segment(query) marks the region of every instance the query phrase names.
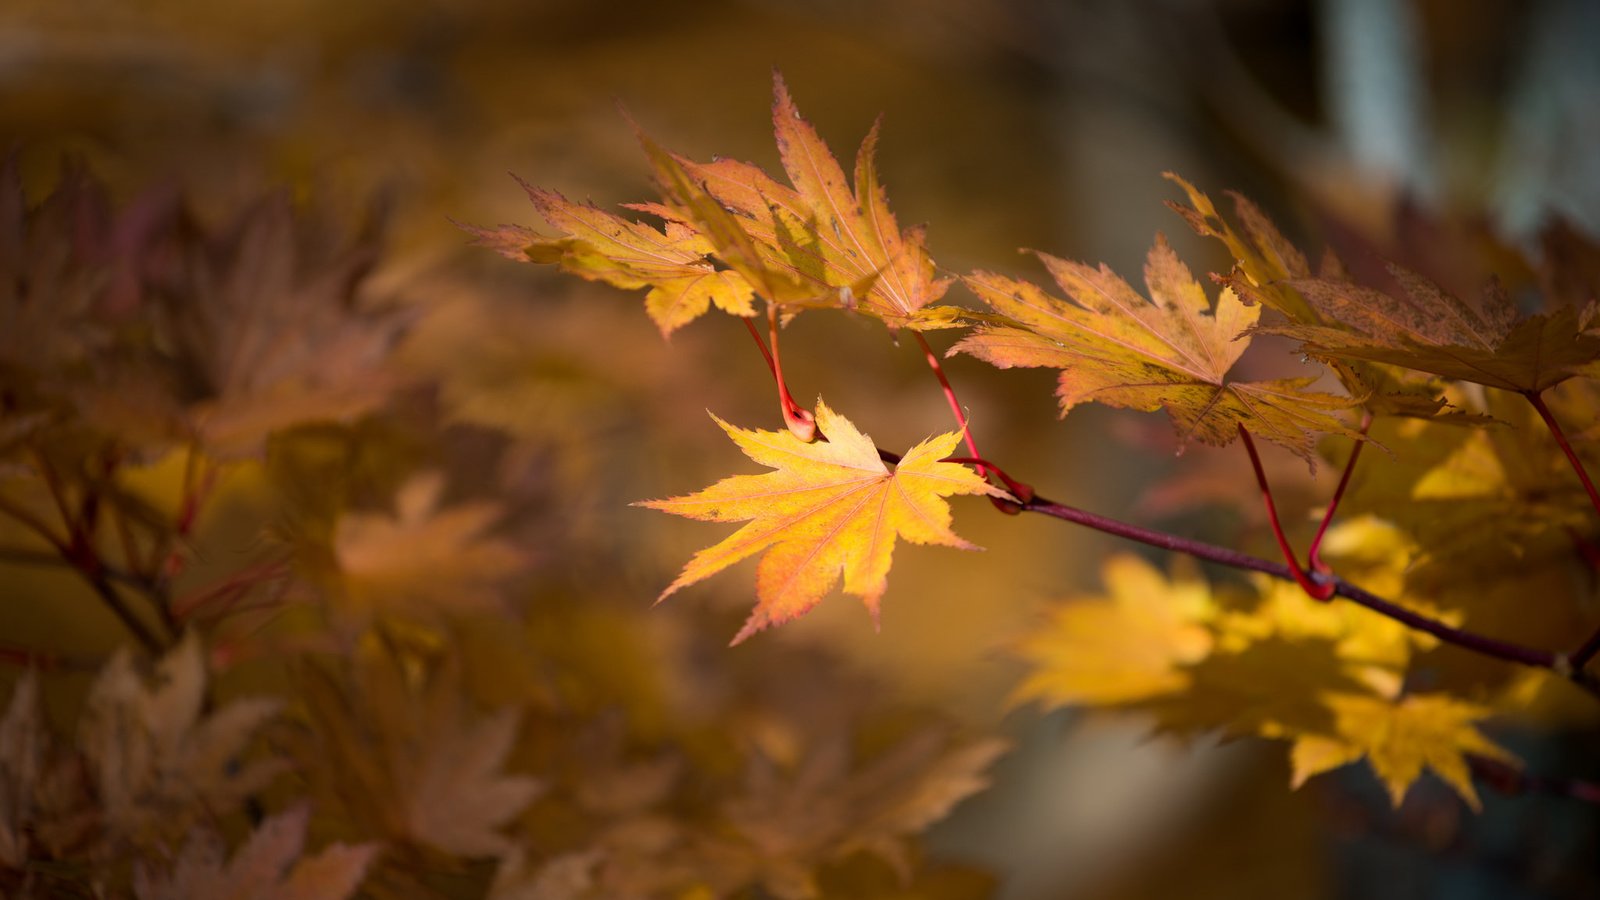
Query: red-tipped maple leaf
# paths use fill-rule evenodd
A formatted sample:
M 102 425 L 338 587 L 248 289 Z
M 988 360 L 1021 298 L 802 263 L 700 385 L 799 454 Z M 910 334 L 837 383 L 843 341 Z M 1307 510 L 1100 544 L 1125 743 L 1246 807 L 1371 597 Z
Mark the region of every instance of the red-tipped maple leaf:
M 950 510 L 942 498 L 955 494 L 1006 495 L 963 465 L 941 461 L 960 441 L 960 433 L 947 433 L 921 442 L 890 471 L 872 441 L 818 400 L 815 420 L 827 440 L 808 444 L 788 432 L 746 430 L 715 420 L 750 458 L 776 470 L 770 473 L 728 477 L 695 494 L 638 504 L 688 517 L 711 521 L 751 521 L 722 542 L 697 553 L 661 597 L 706 578 L 743 559 L 765 551 L 757 576 L 757 606 L 732 643 L 739 643 L 758 630 L 793 619 L 817 605 L 843 574 L 845 590 L 861 597 L 876 621 L 896 539 L 976 549 L 950 530 Z
M 780 184 L 755 165 L 721 159 L 705 165 L 681 161 L 688 172 L 703 183 L 712 196 L 739 214 L 749 234 L 766 247 L 770 263 L 824 283 L 836 292 L 869 280 L 870 289 L 849 295 L 858 309 L 885 321 L 890 327 L 931 328 L 953 324 L 952 308 L 928 308 L 946 292 L 951 279 L 935 277 L 935 267 L 924 246 L 925 238 L 921 227 L 901 230 L 889 206 L 873 160 L 879 132 L 876 122 L 858 151 L 853 190 L 842 168 L 813 127 L 801 116 L 780 76 L 775 74 L 773 116 L 775 134 L 784 169 L 793 187 Z
M 1184 179 L 1168 171 L 1164 177 L 1180 186 L 1188 196 L 1190 206 L 1168 201 L 1167 205 L 1184 219 L 1197 234 L 1221 241 L 1235 260 L 1231 273 L 1218 277 L 1248 303 L 1259 303 L 1282 314 L 1291 322 L 1302 325 L 1325 325 L 1323 319 L 1293 286 L 1296 282 L 1314 277 L 1332 282 L 1344 280 L 1342 264 L 1330 251 L 1326 252 L 1315 276 L 1304 255 L 1282 233 L 1261 209 L 1238 192 L 1230 192 L 1238 229 L 1223 218 L 1209 197 Z M 1389 366 L 1347 359 L 1324 359 L 1346 388 L 1372 414 L 1438 419 L 1453 424 L 1481 424 L 1481 418 L 1456 411 L 1445 412 L 1440 386 L 1431 378 Z
M 736 316 L 753 316 L 751 285 L 736 272 L 716 268 L 707 257 L 716 249 L 709 239 L 682 222 L 668 221 L 663 231 L 601 210 L 591 205 L 571 202 L 558 193 L 522 183 L 540 215 L 563 236 L 549 239 L 521 226 L 507 225 L 490 230 L 463 225 L 481 243 L 514 260 L 559 264 L 566 272 L 625 289 L 649 288 L 645 302 L 647 312 L 665 335 L 699 317 L 714 306 Z
M 920 228 L 901 230 L 890 210 L 873 161 L 878 132 L 875 124 L 858 153 L 854 186 L 811 125 L 800 117 L 780 76 L 775 76 L 774 122 L 778 146 L 792 186 L 782 185 L 751 164 L 721 160 L 701 165 L 665 151 L 641 132 L 639 138 L 667 202 L 630 204 L 629 208 L 665 219 L 664 231 L 528 186 L 535 208 L 561 236 L 547 238 L 516 224 L 489 229 L 464 226 L 482 244 L 515 260 L 557 264 L 570 273 L 627 289 L 648 287 L 647 310 L 665 334 L 693 320 L 714 305 L 734 315 L 752 316 L 751 299 L 756 294 L 790 312 L 807 307 L 857 308 L 897 328 L 927 329 L 955 325 L 957 311 L 950 307 L 929 307 L 945 293 L 951 279 L 937 277 Z
M 1078 404 L 1090 401 L 1145 411 L 1165 408 L 1185 441 L 1192 438 L 1217 446 L 1236 440 L 1239 425 L 1312 461 L 1315 434 L 1334 433 L 1359 438 L 1335 413 L 1352 405 L 1348 399 L 1307 389 L 1315 377 L 1240 383 L 1226 377 L 1250 341 L 1240 333 L 1256 323 L 1261 308 L 1244 304 L 1231 289 L 1223 289 L 1214 304 L 1164 240 L 1158 237 L 1144 270 L 1150 301 L 1105 267 L 1095 268 L 1037 253 L 1071 301 L 1055 298 L 1034 284 L 980 271 L 967 279 L 968 285 L 1006 321 L 982 324 L 950 351 L 973 354 L 999 367 L 1034 366 L 1061 368 L 1058 393 L 1064 414 Z

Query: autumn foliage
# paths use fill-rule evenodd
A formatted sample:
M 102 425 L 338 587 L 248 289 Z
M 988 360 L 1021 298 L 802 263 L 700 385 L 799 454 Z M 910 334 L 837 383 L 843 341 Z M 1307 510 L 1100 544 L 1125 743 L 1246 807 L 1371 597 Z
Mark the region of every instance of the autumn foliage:
M 625 288 L 649 287 L 645 309 L 666 334 L 712 308 L 768 322 L 770 347 L 751 329 L 773 369 L 790 433 L 744 431 L 719 422 L 746 454 L 777 472 L 727 479 L 699 493 L 645 505 L 694 518 L 754 522 L 694 558 L 662 597 L 760 551 L 755 611 L 734 642 L 807 611 L 843 577 L 876 616 L 895 538 L 964 547 L 949 530 L 946 504 L 928 495 L 988 492 L 1004 511 L 1043 513 L 1268 577 L 1226 587 L 1166 579 L 1130 557 L 1109 563 L 1110 599 L 1073 603 L 1017 648 L 1034 669 L 1017 694 L 1020 699 L 1141 709 L 1174 731 L 1254 734 L 1290 742 L 1294 782 L 1366 758 L 1398 804 L 1426 767 L 1478 807 L 1471 766 L 1498 773 L 1515 759 L 1478 730 L 1491 706 L 1409 684 L 1414 656 L 1444 642 L 1528 668 L 1511 676 L 1566 681 L 1594 694 L 1600 684 L 1585 667 L 1600 645 L 1594 637 L 1556 653 L 1477 631 L 1450 583 L 1419 587 L 1418 572 L 1438 572 L 1439 550 L 1405 527 L 1403 508 L 1451 468 L 1447 459 L 1417 472 L 1414 481 L 1329 500 L 1303 566 L 1280 521 L 1252 438 L 1261 437 L 1315 464 L 1319 445 L 1350 472 L 1369 441 L 1405 462 L 1386 434 L 1469 442 L 1530 426 L 1529 411 L 1550 428 L 1540 456 L 1572 463 L 1559 492 L 1581 506 L 1584 490 L 1600 509 L 1582 458 L 1546 405 L 1545 392 L 1579 378 L 1567 402 L 1584 403 L 1600 352 L 1592 283 L 1568 297 L 1545 292 L 1537 311 L 1520 313 L 1497 280 L 1474 307 L 1397 263 L 1379 287 L 1360 283 L 1329 253 L 1316 271 L 1255 205 L 1237 196 L 1235 226 L 1196 188 L 1174 175 L 1188 202 L 1172 206 L 1197 233 L 1221 240 L 1238 262 L 1208 289 L 1160 236 L 1147 257 L 1144 294 L 1110 270 L 1037 253 L 1064 297 L 1023 279 L 979 271 L 962 280 L 983 306 L 973 311 L 940 304 L 951 279 L 937 275 L 921 230 L 899 228 L 873 163 L 877 126 L 860 146 L 853 182 L 798 110 L 781 78 L 776 81 L 773 120 L 787 185 L 739 161 L 693 163 L 639 135 L 664 199 L 631 207 L 663 220 L 665 231 L 528 189 L 557 238 L 516 227 L 479 230 L 479 240 L 518 260 L 548 263 Z M 927 346 L 923 330 L 963 328 L 951 349 L 997 365 L 1057 368 L 1061 414 L 1089 402 L 1170 415 L 1178 444 L 1246 445 L 1284 557 L 1278 564 L 1046 502 L 979 454 L 951 457 L 968 426 L 935 354 L 927 356 L 962 431 L 927 440 L 903 456 L 873 448 L 854 424 L 818 401 L 815 417 L 791 398 L 778 361 L 779 321 L 822 308 L 865 314 Z M 1288 337 L 1327 370 L 1292 378 L 1250 382 L 1230 375 L 1253 340 L 1262 335 Z M 1593 514 L 1555 538 L 1568 552 L 1539 565 L 1589 565 Z M 1469 393 L 1464 384 L 1520 395 L 1526 407 L 1509 412 L 1498 396 Z M 670 246 L 672 267 L 654 273 L 639 262 Z M 1484 528 L 1478 536 L 1502 553 L 1508 535 Z M 1573 591 L 1563 602 L 1580 611 L 1585 592 Z M 1318 387 L 1331 374 L 1337 393 Z
M 634 131 L 660 194 L 614 211 L 524 183 L 537 225 L 459 226 L 499 254 L 642 295 L 645 314 L 665 339 L 716 312 L 737 318 L 755 346 L 733 346 L 772 373 L 774 411 L 749 425 L 696 418 L 729 474 L 700 489 L 672 473 L 607 470 L 604 441 L 652 439 L 648 394 L 611 358 L 634 348 L 543 333 L 537 298 L 516 300 L 526 319 L 385 279 L 382 215 L 348 218 L 274 193 L 219 218 L 162 189 L 116 204 L 89 173 L 70 162 L 48 190 L 29 191 L 14 160 L 0 176 L 0 558 L 20 597 L 60 599 L 90 635 L 75 643 L 45 630 L 0 638 L 11 686 L 0 722 L 0 893 L 10 896 L 341 898 L 435 896 L 514 898 L 987 896 L 990 875 L 924 855 L 920 835 L 985 786 L 1009 744 L 927 710 L 892 709 L 857 674 L 762 632 L 804 616 L 838 590 L 859 597 L 877 628 L 881 605 L 917 602 L 890 586 L 903 544 L 976 551 L 956 519 L 1004 513 L 1015 530 L 1079 525 L 1162 551 L 1104 559 L 1100 591 L 1066 597 L 1002 650 L 1020 669 L 1013 707 L 1109 710 L 1181 741 L 1256 737 L 1277 747 L 1291 789 L 1356 763 L 1397 808 L 1431 772 L 1463 809 L 1481 811 L 1489 791 L 1600 805 L 1600 785 L 1520 758 L 1509 735 L 1595 721 L 1600 498 L 1587 472 L 1599 460 L 1600 248 L 1561 226 L 1548 230 L 1541 263 L 1520 263 L 1465 300 L 1399 262 L 1306 253 L 1242 195 L 1221 212 L 1205 191 L 1172 174 L 1174 223 L 1215 244 L 1230 263 L 1208 273 L 1157 233 L 1140 279 L 1034 250 L 1018 273 L 952 273 L 934 262 L 924 228 L 899 224 L 877 168 L 875 123 L 848 173 L 776 78 L 772 117 L 782 178 L 735 159 L 695 162 Z M 1004 463 L 944 366 L 949 358 L 1054 372 L 1061 416 L 1093 403 L 1170 418 L 1171 496 L 1214 497 L 1217 479 L 1186 448 L 1224 448 L 1238 464 L 1220 478 L 1229 496 L 1257 506 L 1264 546 L 1211 544 L 1135 510 L 1106 515 L 1055 501 Z M 863 316 L 926 359 L 927 390 L 951 412 L 909 448 L 877 445 L 872 409 L 801 403 L 784 373 L 798 317 Z M 717 525 L 682 525 L 707 543 L 676 574 L 615 534 L 585 534 L 581 508 L 631 504 Z M 1334 475 L 1309 505 L 1274 496 L 1266 451 Z M 699 601 L 713 584 L 746 583 L 754 606 L 731 639 Z M 1246 357 L 1277 347 L 1302 358 L 1295 374 L 1260 377 Z

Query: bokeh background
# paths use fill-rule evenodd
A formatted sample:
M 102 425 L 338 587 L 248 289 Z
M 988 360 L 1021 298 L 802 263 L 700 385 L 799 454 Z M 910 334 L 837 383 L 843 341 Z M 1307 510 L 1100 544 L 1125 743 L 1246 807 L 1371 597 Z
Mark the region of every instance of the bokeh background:
M 380 196 L 389 210 L 383 283 L 423 304 L 408 364 L 500 398 L 492 414 L 564 448 L 550 507 L 591 551 L 587 559 L 539 559 L 539 566 L 622 564 L 623 602 L 646 607 L 677 565 L 713 531 L 627 507 L 628 501 L 694 489 L 742 464 L 704 414 L 772 428 L 771 383 L 736 322 L 711 316 L 662 342 L 633 297 L 505 261 L 467 243 L 452 222 L 540 224 L 510 174 L 605 206 L 650 196 L 647 174 L 619 105 L 664 145 L 700 159 L 720 153 L 777 169 L 767 114 L 774 68 L 841 158 L 883 114 L 880 166 L 901 222 L 929 222 L 930 250 L 944 268 L 1030 272 L 1016 248 L 1033 247 L 1135 273 L 1155 231 L 1167 232 L 1187 260 L 1227 264 L 1161 205 L 1176 194 L 1159 173 L 1172 169 L 1210 192 L 1240 188 L 1308 246 L 1416 251 L 1435 217 L 1522 241 L 1552 213 L 1600 230 L 1600 6 L 1590 2 L 1165 0 L 1147 2 L 744 0 L 704 2 L 416 2 L 12 0 L 0 8 L 0 134 L 18 147 L 26 182 L 48 186 L 63 155 L 82 158 L 123 200 L 160 183 L 179 186 L 204 209 L 232 209 L 270 183 L 353 210 Z M 1574 873 L 1597 828 L 1589 811 L 1558 806 L 1533 813 L 1494 797 L 1482 823 L 1426 801 L 1393 814 L 1364 772 L 1290 793 L 1280 751 L 1245 745 L 1187 751 L 1147 740 L 1140 724 L 1007 708 L 1017 666 L 1002 652 L 1052 598 L 1092 587 L 1111 540 L 1054 524 L 990 516 L 974 501 L 957 507 L 958 530 L 989 550 L 981 557 L 903 548 L 876 634 L 857 603 L 835 597 L 808 617 L 726 653 L 758 655 L 777 645 L 827 650 L 795 659 L 794 682 L 826 681 L 808 666 L 847 668 L 897 698 L 1018 739 L 993 788 L 933 834 L 933 852 L 993 869 L 1004 897 L 1572 896 L 1596 883 Z M 984 450 L 1055 498 L 1250 547 L 1267 538 L 1253 514 L 1210 502 L 1209 491 L 1244 493 L 1237 456 L 1194 449 L 1175 461 L 1163 420 L 1084 409 L 1058 425 L 1048 372 L 997 372 L 961 357 L 949 364 Z M 785 338 L 788 380 L 804 400 L 821 394 L 888 448 L 949 428 L 943 400 L 914 353 L 873 323 L 803 316 Z M 749 602 L 747 572 L 680 594 L 649 616 L 707 612 L 730 635 Z M 1281 492 L 1316 498 L 1329 489 L 1291 458 L 1271 460 Z M 579 371 L 605 392 L 541 394 L 556 371 Z M 1214 474 L 1178 492 L 1151 489 L 1178 465 Z M 1296 360 L 1268 351 L 1251 358 L 1260 371 L 1292 370 Z

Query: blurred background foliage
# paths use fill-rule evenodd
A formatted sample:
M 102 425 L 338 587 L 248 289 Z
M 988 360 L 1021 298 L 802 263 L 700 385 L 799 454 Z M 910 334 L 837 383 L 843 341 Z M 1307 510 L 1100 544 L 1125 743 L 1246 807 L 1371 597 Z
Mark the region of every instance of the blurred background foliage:
M 817 855 L 825 896 L 1297 896 L 1579 896 L 1592 889 L 1593 811 L 1491 796 L 1483 819 L 1465 819 L 1442 788 L 1390 814 L 1381 793 L 1355 776 L 1286 793 L 1281 758 L 1247 743 L 1196 753 L 1146 741 L 1138 724 L 1006 710 L 1018 667 L 1003 651 L 1051 599 L 1092 585 L 1109 538 L 957 509 L 960 533 L 989 550 L 982 557 L 903 547 L 878 634 L 856 604 L 840 600 L 730 652 L 720 647 L 749 603 L 745 580 L 726 577 L 650 609 L 650 601 L 708 531 L 626 505 L 695 488 L 740 465 L 704 410 L 739 424 L 773 427 L 770 381 L 736 321 L 710 317 L 662 341 L 633 298 L 470 249 L 450 218 L 482 224 L 535 219 L 509 173 L 605 206 L 650 196 L 649 180 L 619 103 L 662 144 L 700 159 L 719 154 L 777 167 L 767 116 L 774 67 L 840 157 L 884 114 L 880 164 L 901 222 L 930 222 L 930 251 L 945 269 L 1018 271 L 1021 245 L 1134 272 L 1158 229 L 1196 266 L 1227 263 L 1163 208 L 1171 169 L 1209 190 L 1243 189 L 1304 244 L 1402 257 L 1447 284 L 1472 283 L 1500 262 L 1484 235 L 1517 245 L 1555 215 L 1600 229 L 1600 13 L 1588 2 L 1163 0 L 1156 2 L 721 0 L 701 3 L 419 2 L 13 0 L 0 9 L 0 115 L 29 197 L 42 198 L 71 158 L 105 181 L 117 208 L 181 190 L 197 228 L 218 232 L 272 186 L 346 224 L 381 216 L 362 293 L 386 311 L 382 400 L 349 407 L 342 426 L 309 425 L 216 455 L 216 481 L 187 549 L 186 586 L 196 589 L 253 566 L 276 566 L 260 610 L 201 626 L 222 693 L 289 692 L 306 731 L 278 739 L 306 775 L 283 794 L 310 796 L 331 838 L 407 837 L 416 853 L 388 852 L 366 890 L 472 896 L 493 867 L 446 865 L 437 854 L 479 857 L 484 834 L 434 836 L 376 805 L 398 763 L 363 794 L 317 762 L 374 753 L 423 706 L 448 730 L 485 739 L 498 709 L 516 709 L 521 730 L 505 758 L 544 792 L 504 829 L 531 873 L 590 850 L 722 869 L 722 882 L 656 873 L 675 889 L 796 891 L 796 874 L 760 869 L 786 853 Z M 1058 426 L 1047 373 L 999 373 L 960 357 L 949 364 L 985 449 L 1054 497 L 1247 546 L 1265 546 L 1239 456 L 1196 447 L 1174 462 L 1163 422 L 1092 409 Z M 931 863 L 909 889 L 856 856 L 834 857 L 850 808 L 817 813 L 805 792 L 784 799 L 749 766 L 774 765 L 790 779 L 846 779 L 885 755 L 912 779 L 927 754 L 966 752 L 974 778 L 996 732 L 1019 742 L 991 789 L 930 835 Z M 886 447 L 901 448 L 949 426 L 942 398 L 908 348 L 867 322 L 804 316 L 786 336 L 788 380 L 803 400 L 821 394 Z M 68 572 L 5 565 L 4 641 L 98 666 L 124 634 Z M 158 511 L 182 502 L 182 458 L 153 452 L 124 477 Z M 1332 475 L 1274 458 L 1281 503 L 1297 514 L 1315 507 Z M 63 722 L 88 681 L 64 665 L 46 694 Z M 812 770 L 805 761 L 840 741 L 869 762 Z M 1251 357 L 1256 372 L 1292 372 L 1281 345 Z M 1586 743 L 1517 747 L 1528 759 L 1568 757 Z M 782 833 L 813 812 L 827 838 Z M 1195 474 L 1175 487 L 1152 487 L 1181 466 Z M 900 738 L 934 742 L 898 760 Z

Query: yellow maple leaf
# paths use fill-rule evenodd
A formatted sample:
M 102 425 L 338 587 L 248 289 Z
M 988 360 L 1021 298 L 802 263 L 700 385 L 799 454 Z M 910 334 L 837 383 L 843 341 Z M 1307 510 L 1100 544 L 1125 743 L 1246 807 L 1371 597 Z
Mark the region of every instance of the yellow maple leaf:
M 737 644 L 758 630 L 796 618 L 817 604 L 843 573 L 845 590 L 861 597 L 876 621 L 896 539 L 970 549 L 976 548 L 950 531 L 950 510 L 942 498 L 956 494 L 1006 495 L 963 465 L 941 461 L 960 441 L 959 433 L 946 433 L 918 444 L 890 471 L 870 438 L 818 400 L 815 420 L 827 440 L 807 444 L 789 433 L 741 429 L 715 419 L 749 458 L 775 469 L 771 473 L 728 477 L 695 494 L 637 504 L 705 521 L 751 521 L 728 538 L 696 554 L 660 598 L 704 579 L 741 560 L 765 551 L 757 572 L 757 606 L 732 643 Z
M 950 279 L 937 277 L 920 228 L 901 230 L 889 207 L 874 161 L 879 129 L 875 124 L 858 150 L 853 189 L 843 169 L 811 124 L 802 117 L 781 77 L 774 75 L 773 127 L 784 170 L 793 186 L 783 185 L 755 166 L 734 160 L 717 160 L 706 165 L 683 161 L 685 168 L 720 202 L 737 212 L 748 233 L 766 247 L 771 263 L 838 288 L 868 283 L 869 287 L 850 294 L 860 310 L 877 317 L 893 327 L 929 328 L 951 325 L 954 318 L 944 308 L 926 309 L 946 292 Z
M 1291 323 L 1262 328 L 1267 332 L 1300 340 L 1305 351 L 1317 356 L 1385 363 L 1449 378 L 1520 393 L 1539 393 L 1577 374 L 1591 374 L 1600 355 L 1600 335 L 1593 331 L 1600 308 L 1592 303 L 1581 308 L 1569 304 L 1523 317 L 1498 282 L 1491 282 L 1483 292 L 1480 311 L 1419 274 L 1391 263 L 1388 273 L 1399 289 L 1392 294 L 1339 279 L 1296 279 L 1289 282 L 1329 325 Z
M 737 316 L 753 316 L 751 285 L 736 272 L 716 269 L 706 257 L 716 249 L 708 238 L 680 222 L 668 221 L 662 230 L 609 213 L 591 205 L 572 203 L 558 192 L 522 184 L 538 213 L 564 236 L 550 239 L 514 224 L 493 229 L 462 226 L 477 237 L 477 242 L 519 261 L 555 263 L 571 274 L 625 289 L 649 288 L 645 308 L 664 335 L 706 313 L 711 305 Z
M 1293 784 L 1297 787 L 1310 777 L 1365 757 L 1385 785 L 1395 806 L 1400 804 L 1411 784 L 1418 779 L 1426 765 L 1462 796 L 1475 811 L 1481 808 L 1465 757 L 1468 753 L 1513 762 L 1516 758 L 1480 733 L 1475 723 L 1489 715 L 1490 709 L 1442 694 L 1413 695 L 1396 701 L 1364 694 L 1336 693 L 1324 698 L 1334 715 L 1334 734 L 1306 734 L 1297 738 L 1292 752 Z
M 429 616 L 441 610 L 491 610 L 497 608 L 503 581 L 528 566 L 527 557 L 509 541 L 491 534 L 503 514 L 499 504 L 475 501 L 441 508 L 444 480 L 440 472 L 426 472 L 414 476 L 397 491 L 395 516 L 378 513 L 348 513 L 339 520 L 334 535 L 334 550 L 341 576 L 342 595 L 352 612 L 405 611 Z
M 1242 272 L 1256 289 L 1247 298 L 1264 304 L 1283 313 L 1294 321 L 1318 321 L 1302 297 L 1282 284 L 1286 279 L 1311 277 L 1312 272 L 1304 255 L 1282 235 L 1270 218 L 1242 194 L 1229 192 L 1236 214 L 1244 233 L 1239 233 L 1222 217 L 1209 197 L 1183 178 L 1170 171 L 1162 175 L 1181 187 L 1189 198 L 1190 207 L 1168 201 L 1166 205 L 1184 219 L 1197 234 L 1221 241 L 1234 259 L 1238 272 Z
M 1037 699 L 1050 706 L 1070 704 L 1112 705 L 1185 690 L 1191 678 L 1183 666 L 1198 662 L 1210 652 L 1214 639 L 1203 623 L 1214 611 L 1209 586 L 1201 579 L 1179 575 L 1170 579 L 1136 555 L 1120 554 L 1107 561 L 1101 573 L 1108 590 L 1107 596 L 1079 598 L 1056 607 L 1045 625 L 1019 642 L 1015 652 L 1029 664 L 1030 673 L 1012 695 L 1015 702 Z
M 1061 368 L 1058 391 L 1063 415 L 1082 402 L 1095 402 L 1144 411 L 1166 408 L 1182 437 L 1221 447 L 1237 439 L 1239 425 L 1312 461 L 1315 433 L 1330 433 L 1361 438 L 1334 414 L 1352 404 L 1345 398 L 1307 390 L 1314 377 L 1243 383 L 1230 381 L 1226 376 L 1250 342 L 1242 332 L 1257 322 L 1261 308 L 1247 305 L 1230 289 L 1223 289 L 1214 304 L 1162 237 L 1158 237 L 1144 269 L 1150 301 L 1103 265 L 1097 268 L 1037 253 L 1072 302 L 1056 298 L 1033 284 L 982 271 L 965 279 L 974 292 L 1005 319 L 982 324 L 950 351 L 970 353 L 999 367 L 1024 366 Z
M 867 761 L 852 752 L 842 734 L 816 743 L 791 767 L 783 767 L 757 753 L 749 757 L 743 790 L 726 802 L 723 811 L 735 835 L 723 856 L 726 874 L 763 885 L 773 896 L 801 898 L 822 897 L 815 874 L 822 864 L 864 851 L 880 858 L 905 882 L 914 876 L 910 838 L 948 815 L 958 803 L 989 785 L 988 769 L 1010 746 L 998 738 L 963 740 L 932 727 L 909 735 Z
M 1265 213 L 1241 193 L 1229 192 L 1238 229 L 1221 216 L 1209 197 L 1178 175 L 1167 171 L 1163 176 L 1181 187 L 1189 198 L 1189 207 L 1168 200 L 1167 205 L 1188 223 L 1197 234 L 1222 241 L 1234 261 L 1234 270 L 1223 279 L 1246 303 L 1259 303 L 1284 314 L 1293 323 L 1316 326 L 1327 324 L 1293 285 L 1295 281 L 1314 277 L 1305 257 L 1281 232 Z M 1412 373 L 1374 363 L 1345 359 L 1330 359 L 1325 361 L 1352 396 L 1361 398 L 1362 405 L 1374 414 L 1429 418 L 1440 414 L 1446 404 L 1438 396 L 1440 387 Z M 1331 251 L 1325 251 L 1320 267 L 1322 279 L 1344 281 L 1343 266 Z M 1442 420 L 1468 424 L 1475 419 L 1451 411 Z

